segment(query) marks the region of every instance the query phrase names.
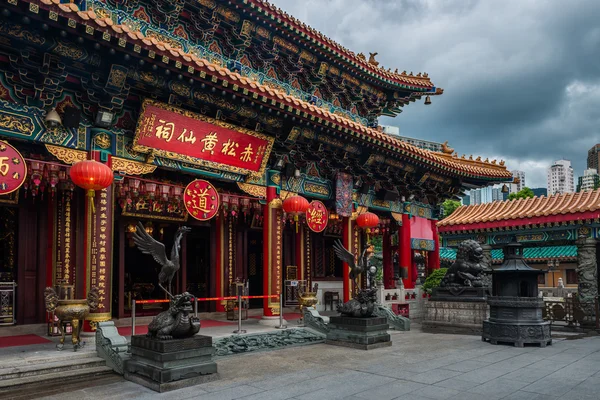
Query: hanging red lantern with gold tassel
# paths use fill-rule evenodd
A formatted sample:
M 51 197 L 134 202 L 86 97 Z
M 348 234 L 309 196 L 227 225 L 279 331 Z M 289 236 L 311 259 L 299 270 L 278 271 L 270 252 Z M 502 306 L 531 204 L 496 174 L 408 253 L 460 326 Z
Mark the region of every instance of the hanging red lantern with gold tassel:
M 307 210 L 309 206 L 308 200 L 301 196 L 296 195 L 288 198 L 283 202 L 283 207 L 284 211 L 288 214 L 293 215 L 296 228 L 296 234 L 298 231 L 298 227 L 299 215 L 304 214 Z
M 362 214 L 357 217 L 357 223 L 360 228 L 366 229 L 367 237 L 367 243 L 369 240 L 369 236 L 371 228 L 376 228 L 379 224 L 379 218 L 375 213 L 367 212 Z
M 86 195 L 89 199 L 92 211 L 92 213 L 95 213 L 94 201 L 95 191 L 104 189 L 111 185 L 114 179 L 113 172 L 106 164 L 93 160 L 84 160 L 73 165 L 70 170 L 70 177 L 74 184 L 86 190 Z

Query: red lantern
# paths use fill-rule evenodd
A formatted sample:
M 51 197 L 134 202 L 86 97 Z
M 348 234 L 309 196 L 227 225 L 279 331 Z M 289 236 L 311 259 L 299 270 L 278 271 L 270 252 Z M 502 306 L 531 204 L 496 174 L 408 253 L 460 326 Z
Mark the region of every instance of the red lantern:
M 309 202 L 301 196 L 296 195 L 286 199 L 283 203 L 283 208 L 285 212 L 289 214 L 294 216 L 294 221 L 296 225 L 296 232 L 298 232 L 298 216 L 305 213 L 309 206 Z
M 379 218 L 375 213 L 367 212 L 360 215 L 357 219 L 357 223 L 360 228 L 366 229 L 367 237 L 367 242 L 369 239 L 370 229 L 379 226 Z
M 113 172 L 106 164 L 93 160 L 84 160 L 73 165 L 70 170 L 70 176 L 73 183 L 87 191 L 86 195 L 89 199 L 92 209 L 93 214 L 95 211 L 93 200 L 95 194 L 95 190 L 101 190 L 111 185 L 114 177 Z

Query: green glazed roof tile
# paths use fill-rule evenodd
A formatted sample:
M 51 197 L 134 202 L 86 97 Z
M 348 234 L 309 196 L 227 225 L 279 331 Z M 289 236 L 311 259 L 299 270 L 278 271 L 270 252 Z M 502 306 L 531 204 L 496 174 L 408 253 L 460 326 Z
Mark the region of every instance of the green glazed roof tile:
M 524 258 L 532 260 L 537 259 L 566 258 L 573 258 L 577 257 L 577 245 L 568 245 L 566 246 L 556 246 L 538 247 L 524 248 Z M 440 259 L 453 260 L 456 258 L 456 251 L 455 249 L 443 247 L 444 248 L 440 248 Z M 492 259 L 495 261 L 499 261 L 503 260 L 503 249 L 492 249 Z

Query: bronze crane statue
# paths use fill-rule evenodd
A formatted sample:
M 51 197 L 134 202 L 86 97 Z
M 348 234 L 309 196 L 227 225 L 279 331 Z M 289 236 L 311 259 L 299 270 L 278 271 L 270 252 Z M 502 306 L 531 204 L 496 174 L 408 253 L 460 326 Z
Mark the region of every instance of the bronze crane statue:
M 369 244 L 363 252 L 361 256 L 358 261 L 358 264 L 356 264 L 354 255 L 345 248 L 341 242 L 338 240 L 333 244 L 334 251 L 338 258 L 342 261 L 348 264 L 350 271 L 349 277 L 354 281 L 354 285 L 357 292 L 359 291 L 357 280 L 358 277 L 367 270 L 368 264 L 368 260 L 370 255 L 373 251 L 373 246 Z
M 145 229 L 141 222 L 138 222 L 136 232 L 133 233 L 133 239 L 138 249 L 144 253 L 152 256 L 156 262 L 160 264 L 162 268 L 159 274 L 159 286 L 173 299 L 171 282 L 175 274 L 180 268 L 180 243 L 183 236 L 187 233 L 191 231 L 191 228 L 183 226 L 178 229 L 175 235 L 173 246 L 171 252 L 171 258 L 167 260 L 166 252 L 164 244 L 154 239 Z M 162 285 L 168 285 L 168 290 Z

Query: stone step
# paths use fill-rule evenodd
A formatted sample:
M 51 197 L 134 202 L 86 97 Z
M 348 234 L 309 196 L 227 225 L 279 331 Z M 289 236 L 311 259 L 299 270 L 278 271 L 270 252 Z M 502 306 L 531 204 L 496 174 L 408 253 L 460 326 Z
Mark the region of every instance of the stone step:
M 24 377 L 11 379 L 0 380 L 0 392 L 18 387 L 24 385 L 35 385 L 44 384 L 44 385 L 55 382 L 67 382 L 71 380 L 84 378 L 86 379 L 95 378 L 102 375 L 113 374 L 112 369 L 106 366 L 95 366 L 95 367 L 75 369 L 38 375 Z
M 31 352 L 25 356 L 11 357 L 2 357 L 2 361 L 0 364 L 0 375 L 3 374 L 4 369 L 9 368 L 40 364 L 52 362 L 80 359 L 93 358 L 98 357 L 94 346 L 90 348 L 82 351 L 74 352 L 70 349 L 62 350 L 64 351 L 50 350 L 31 354 Z
M 63 371 L 70 371 L 76 369 L 81 369 L 105 366 L 105 360 L 95 356 L 93 357 L 68 358 L 60 361 L 53 359 L 49 362 L 45 362 L 15 366 L 6 366 L 0 369 L 0 386 L 3 381 L 13 379 L 38 376 Z

